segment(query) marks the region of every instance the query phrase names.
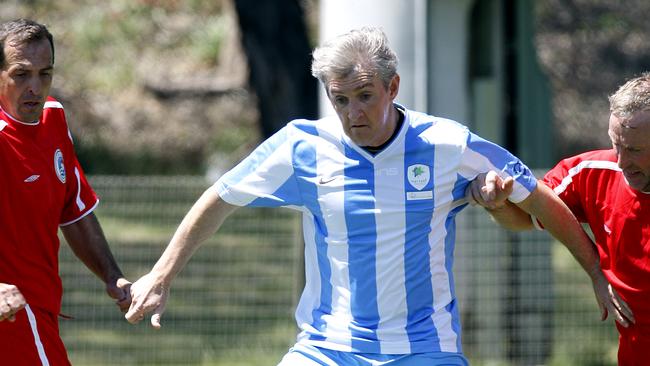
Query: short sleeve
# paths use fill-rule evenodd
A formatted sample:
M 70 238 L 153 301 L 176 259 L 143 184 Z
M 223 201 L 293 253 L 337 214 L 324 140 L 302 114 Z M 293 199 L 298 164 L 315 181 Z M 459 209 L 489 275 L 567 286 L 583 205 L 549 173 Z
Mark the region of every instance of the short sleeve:
M 580 222 L 585 222 L 586 220 L 585 214 L 582 206 L 577 183 L 574 179 L 577 179 L 570 171 L 575 164 L 574 159 L 564 159 L 557 164 L 554 168 L 547 172 L 543 178 L 544 183 L 555 191 L 555 192 L 569 208 Z
M 512 177 L 515 182 L 513 192 L 509 198 L 509 200 L 515 203 L 523 201 L 537 187 L 537 181 L 534 175 L 528 167 L 518 158 L 505 149 L 498 145 L 482 138 L 470 132 L 467 141 L 467 146 L 463 154 L 462 161 L 463 169 L 469 176 L 470 180 L 474 179 L 478 174 L 485 173 L 492 170 L 498 172 L 501 178 Z
M 90 185 L 78 160 L 70 137 L 67 144 L 66 152 L 63 156 L 64 165 L 65 167 L 66 183 L 65 202 L 61 218 L 61 226 L 69 225 L 79 220 L 87 215 L 95 209 L 99 201 L 96 194 Z
M 249 155 L 236 166 L 221 177 L 215 184 L 218 194 L 228 203 L 239 206 L 275 207 L 282 206 L 299 205 L 300 197 L 297 185 L 295 181 L 292 155 L 294 142 L 292 138 L 293 133 L 291 125 L 287 125 L 261 144 Z

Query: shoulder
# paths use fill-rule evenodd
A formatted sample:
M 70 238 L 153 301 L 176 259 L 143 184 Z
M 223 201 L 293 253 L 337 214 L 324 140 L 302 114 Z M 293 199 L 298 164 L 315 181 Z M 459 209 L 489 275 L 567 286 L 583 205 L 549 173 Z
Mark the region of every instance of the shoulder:
M 43 110 L 54 109 L 59 109 L 63 110 L 63 105 L 57 100 L 53 97 L 49 96 L 46 101 L 43 108 L 45 109 Z
M 285 128 L 288 134 L 293 135 L 299 135 L 303 134 L 312 135 L 318 135 L 319 125 L 321 120 L 296 119 L 289 122 Z
M 292 140 L 306 140 L 312 143 L 322 143 L 326 141 L 340 141 L 343 137 L 344 132 L 343 131 L 342 125 L 338 117 L 333 115 L 334 116 L 327 116 L 317 120 L 312 120 L 300 119 L 292 121 L 287 125 L 288 129 L 287 133 Z
M 611 149 L 607 150 L 596 150 L 583 153 L 563 159 L 553 168 L 545 174 L 544 181 L 558 193 L 563 192 L 569 186 L 576 183 L 583 187 L 596 187 L 605 186 L 609 184 L 615 184 L 617 177 L 621 176 L 621 171 L 617 164 L 616 153 Z
M 45 128 L 54 133 L 64 135 L 68 137 L 72 142 L 72 139 L 67 122 L 63 105 L 53 97 L 49 96 L 46 101 L 43 108 L 43 113 L 41 118 L 41 122 Z
M 51 123 L 63 124 L 66 125 L 65 115 L 63 105 L 58 101 L 54 98 L 50 96 L 47 99 L 43 107 L 43 114 L 41 119 L 44 124 Z
M 605 150 L 598 150 L 590 151 L 566 158 L 559 162 L 554 169 L 561 169 L 568 170 L 572 169 L 575 173 L 583 171 L 601 170 L 606 171 L 621 171 L 617 164 L 617 157 L 615 152 L 612 148 Z
M 406 110 L 406 117 L 411 131 L 411 135 L 416 135 L 434 144 L 448 144 L 461 146 L 466 144 L 468 138 L 469 132 L 467 127 L 453 120 L 435 116 L 420 112 Z

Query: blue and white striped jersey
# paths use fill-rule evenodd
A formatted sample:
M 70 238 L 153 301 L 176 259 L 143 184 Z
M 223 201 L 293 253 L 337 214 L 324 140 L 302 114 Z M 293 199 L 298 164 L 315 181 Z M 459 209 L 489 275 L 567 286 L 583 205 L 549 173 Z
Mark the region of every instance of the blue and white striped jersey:
M 525 199 L 536 186 L 536 180 L 528 168 L 517 158 L 504 149 L 469 132 L 467 128 L 453 121 L 406 110 L 404 122 L 396 137 L 384 150 L 373 156 L 350 140 L 343 132 L 340 121 L 334 116 L 315 121 L 295 120 L 263 143 L 244 160 L 215 183 L 220 196 L 228 203 L 240 206 L 289 206 L 303 211 L 306 284 L 296 311 L 296 320 L 302 331 L 297 340 L 325 348 L 353 352 L 395 354 L 427 352 L 461 353 L 459 312 L 455 295 L 452 267 L 455 236 L 455 216 L 467 203 L 464 197 L 466 187 L 479 173 L 495 170 L 515 178 L 514 191 L 510 198 L 514 203 Z

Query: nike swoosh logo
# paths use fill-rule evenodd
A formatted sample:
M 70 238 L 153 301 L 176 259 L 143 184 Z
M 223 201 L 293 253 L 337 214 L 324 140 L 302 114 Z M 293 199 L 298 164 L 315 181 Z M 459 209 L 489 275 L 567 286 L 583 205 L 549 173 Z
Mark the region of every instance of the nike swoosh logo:
M 31 176 L 25 179 L 24 182 L 26 183 L 30 183 L 35 181 L 39 179 L 40 177 L 40 175 L 31 175 Z
M 337 177 L 330 177 L 328 178 L 320 177 L 319 181 L 320 182 L 318 183 L 322 185 L 327 184 L 337 179 Z

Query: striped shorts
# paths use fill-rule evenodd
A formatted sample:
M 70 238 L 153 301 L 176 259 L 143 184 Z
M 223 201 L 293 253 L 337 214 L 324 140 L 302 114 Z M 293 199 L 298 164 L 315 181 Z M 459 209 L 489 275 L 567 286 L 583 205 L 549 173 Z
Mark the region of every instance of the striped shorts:
M 278 366 L 469 366 L 468 362 L 462 354 L 441 352 L 420 353 L 412 354 L 375 354 L 342 352 L 313 346 L 307 344 L 297 343 L 284 357 Z

